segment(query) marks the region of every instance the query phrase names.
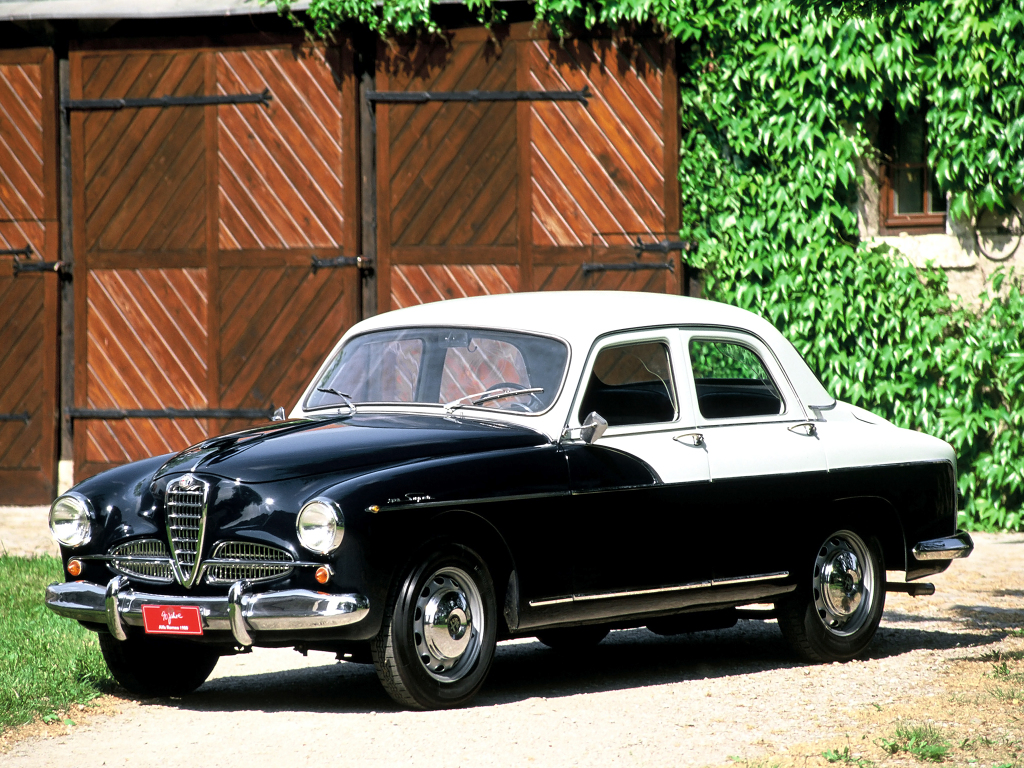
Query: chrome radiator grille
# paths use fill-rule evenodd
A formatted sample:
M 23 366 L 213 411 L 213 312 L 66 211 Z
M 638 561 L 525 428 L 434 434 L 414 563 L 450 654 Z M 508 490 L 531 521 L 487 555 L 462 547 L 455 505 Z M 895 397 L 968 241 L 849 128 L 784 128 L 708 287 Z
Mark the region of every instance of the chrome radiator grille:
M 155 539 L 142 539 L 121 544 L 112 548 L 109 553 L 113 558 L 110 563 L 110 568 L 116 572 L 141 581 L 164 584 L 172 583 L 174 579 L 171 561 L 167 547 L 162 541 Z M 135 558 L 163 558 L 165 562 L 154 562 L 140 561 Z
M 199 560 L 201 556 L 206 517 L 207 498 L 209 489 L 208 484 L 190 475 L 185 475 L 167 485 L 165 503 L 167 532 L 174 559 L 177 580 L 185 587 L 190 587 L 199 576 Z
M 212 560 L 229 560 L 242 562 L 221 563 L 209 562 L 206 566 L 206 580 L 208 584 L 229 584 L 241 579 L 245 579 L 253 583 L 275 580 L 289 575 L 292 571 L 293 556 L 285 550 L 272 546 L 254 543 L 237 541 L 218 543 L 212 554 Z

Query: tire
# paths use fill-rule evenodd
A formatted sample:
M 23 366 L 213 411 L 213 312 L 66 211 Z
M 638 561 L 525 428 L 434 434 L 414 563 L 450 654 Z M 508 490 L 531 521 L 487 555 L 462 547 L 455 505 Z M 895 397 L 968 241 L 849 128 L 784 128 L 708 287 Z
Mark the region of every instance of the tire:
M 100 633 L 99 638 L 100 648 L 106 663 L 115 680 L 132 694 L 145 697 L 184 696 L 194 691 L 204 683 L 212 672 L 219 658 L 219 654 L 215 649 L 195 643 L 174 639 L 146 636 L 130 637 L 125 641 L 120 641 L 107 634 Z
M 537 634 L 537 638 L 542 644 L 555 651 L 578 651 L 588 649 L 597 646 L 609 633 L 609 629 L 599 626 L 583 626 L 548 630 Z
M 880 546 L 876 538 L 865 539 L 850 529 L 840 529 L 828 536 L 797 571 L 800 580 L 796 591 L 777 604 L 779 626 L 788 642 L 803 659 L 814 662 L 848 661 L 864 651 L 875 635 L 884 608 L 885 592 L 885 568 Z
M 376 672 L 387 693 L 402 706 L 415 709 L 441 709 L 459 706 L 474 696 L 482 686 L 490 669 L 496 647 L 497 611 L 493 582 L 487 565 L 474 551 L 461 545 L 447 544 L 431 549 L 402 579 L 388 602 L 380 631 L 370 644 Z

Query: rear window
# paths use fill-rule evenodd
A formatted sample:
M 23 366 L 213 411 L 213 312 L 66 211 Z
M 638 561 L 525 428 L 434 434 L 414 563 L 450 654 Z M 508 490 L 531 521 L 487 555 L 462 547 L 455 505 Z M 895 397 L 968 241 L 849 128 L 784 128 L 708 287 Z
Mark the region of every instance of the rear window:
M 736 418 L 777 415 L 784 411 L 784 403 L 778 388 L 758 355 L 748 347 L 738 343 L 719 340 L 692 339 L 689 350 L 699 412 L 706 419 Z

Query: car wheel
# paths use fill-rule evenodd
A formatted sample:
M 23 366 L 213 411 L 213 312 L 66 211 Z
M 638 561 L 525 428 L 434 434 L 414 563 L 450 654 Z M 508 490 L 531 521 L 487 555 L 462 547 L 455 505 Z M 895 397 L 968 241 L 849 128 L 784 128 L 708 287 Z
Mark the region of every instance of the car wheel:
M 598 626 L 583 626 L 548 630 L 537 634 L 537 639 L 544 645 L 556 651 L 578 651 L 593 647 L 600 643 L 609 633 L 609 629 Z
M 370 645 L 377 674 L 389 695 L 402 706 L 419 709 L 439 709 L 457 706 L 469 700 L 482 686 L 491 666 L 496 645 L 497 613 L 493 582 L 486 564 L 474 551 L 459 545 L 446 545 L 434 550 L 408 572 L 387 604 L 381 629 Z
M 111 673 L 119 684 L 133 694 L 148 697 L 182 696 L 194 691 L 206 681 L 216 665 L 220 654 L 213 648 L 186 641 L 148 636 L 130 637 L 124 641 L 120 641 L 107 634 L 99 634 L 99 641 L 102 654 Z
M 783 634 L 800 656 L 809 661 L 820 662 L 845 661 L 852 659 L 865 649 L 875 634 L 883 612 L 885 595 L 885 569 L 880 547 L 875 539 L 866 540 L 851 530 L 841 529 L 826 537 L 814 553 L 813 562 L 808 568 L 806 561 L 798 574 L 800 580 L 796 591 L 777 604 L 779 624 Z

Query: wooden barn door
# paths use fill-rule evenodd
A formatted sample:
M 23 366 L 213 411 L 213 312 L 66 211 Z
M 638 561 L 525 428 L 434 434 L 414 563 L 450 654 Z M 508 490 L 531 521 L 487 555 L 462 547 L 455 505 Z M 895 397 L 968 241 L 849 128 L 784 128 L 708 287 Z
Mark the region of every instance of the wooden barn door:
M 0 504 L 44 504 L 52 501 L 56 483 L 57 447 L 57 373 L 58 277 L 54 272 L 31 271 L 57 259 L 59 238 L 57 202 L 57 152 L 54 58 L 49 48 L 0 51 L 0 340 Z
M 381 46 L 376 85 L 379 93 L 427 92 L 426 100 L 411 104 L 377 96 L 378 198 L 378 302 L 381 310 L 448 298 L 524 290 L 608 289 L 680 292 L 678 242 L 678 98 L 671 43 L 617 39 L 554 41 L 528 23 L 492 36 L 484 29 L 457 30 L 445 41 L 406 46 Z M 437 95 L 473 91 L 520 92 L 519 101 L 443 101 Z M 538 99 L 529 92 L 566 95 L 585 92 L 589 98 Z
M 291 407 L 310 372 L 358 312 L 358 276 L 356 268 L 313 270 L 311 258 L 335 259 L 356 242 L 352 174 L 354 135 L 341 116 L 351 67 L 319 46 L 282 45 L 228 49 L 82 51 L 71 53 L 72 148 L 76 275 L 76 480 L 123 462 L 181 449 L 212 434 L 252 424 L 278 406 Z M 87 99 L 158 99 L 167 95 L 180 100 L 171 106 L 131 103 L 122 109 L 92 109 Z M 217 96 L 230 103 L 180 104 L 181 97 Z M 252 100 L 266 89 L 271 97 L 266 103 Z
M 517 108 L 515 102 L 429 102 L 418 104 L 380 103 L 377 108 L 378 186 L 378 305 L 381 311 L 445 298 L 520 291 L 522 278 L 519 250 Z M 497 46 L 484 29 L 456 30 L 448 45 L 429 42 L 395 50 L 381 44 L 377 86 L 379 91 L 496 91 L 517 89 L 517 53 L 515 45 Z
M 527 137 L 522 138 L 529 148 L 531 227 L 534 290 L 609 289 L 680 293 L 679 251 L 638 250 L 635 245 L 678 241 L 678 96 L 671 44 L 619 39 L 565 40 L 532 39 L 523 43 L 530 89 L 588 88 L 593 95 L 588 104 L 530 102 Z

